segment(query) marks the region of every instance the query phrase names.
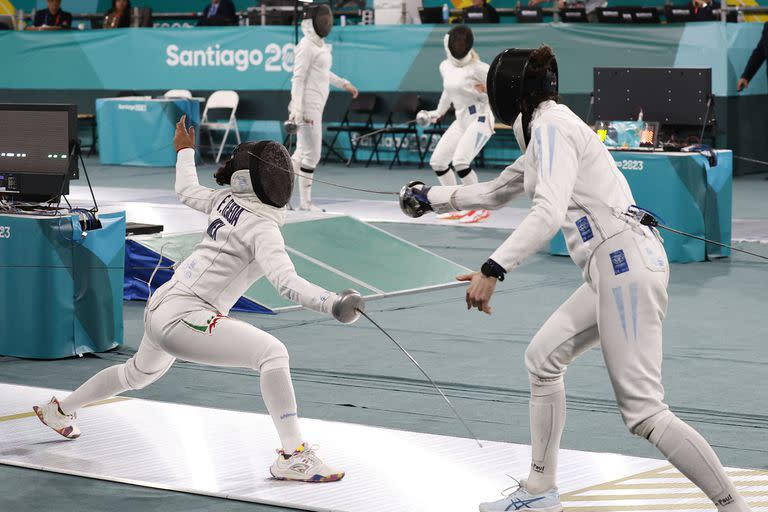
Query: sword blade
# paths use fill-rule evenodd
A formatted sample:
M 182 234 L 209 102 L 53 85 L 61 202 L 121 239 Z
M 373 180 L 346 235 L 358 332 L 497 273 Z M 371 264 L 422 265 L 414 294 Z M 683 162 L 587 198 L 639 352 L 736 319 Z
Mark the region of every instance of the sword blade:
M 456 417 L 462 424 L 473 439 L 478 443 L 479 447 L 483 448 L 482 444 L 456 409 L 448 398 L 440 388 L 410 353 L 398 342 L 383 328 L 370 317 L 370 316 L 360 309 L 356 310 L 369 321 L 398 347 L 420 371 L 443 398 L 450 408 Z

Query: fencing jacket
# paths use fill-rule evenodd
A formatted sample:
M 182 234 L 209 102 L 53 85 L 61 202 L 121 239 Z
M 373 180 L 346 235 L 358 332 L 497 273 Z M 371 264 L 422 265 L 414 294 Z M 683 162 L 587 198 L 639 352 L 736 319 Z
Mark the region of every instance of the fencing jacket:
M 283 297 L 319 312 L 329 313 L 336 295 L 305 280 L 298 275 L 286 251 L 280 228 L 284 220 L 285 208 L 275 208 L 261 203 L 253 191 L 248 171 L 238 171 L 233 174 L 231 187 L 220 189 L 210 189 L 199 184 L 195 166 L 193 149 L 182 149 L 177 156 L 175 191 L 183 204 L 209 215 L 207 228 L 201 241 L 190 255 L 176 269 L 172 281 L 180 283 L 221 313 L 226 314 L 239 298 L 261 277 L 265 276 Z
M 524 191 L 533 199 L 533 205 L 529 213 L 519 226 L 490 257 L 509 271 L 517 267 L 560 229 L 564 232 L 570 256 L 579 267 L 585 269 L 595 249 L 605 240 L 632 227 L 621 215 L 631 205 L 635 204 L 628 183 L 616 166 L 613 158 L 594 132 L 566 106 L 550 101 L 541 103 L 535 111 L 531 123 L 531 140 L 524 154 L 508 167 L 493 181 L 466 186 L 432 187 L 427 195 L 436 213 L 460 210 L 499 208 Z
M 477 112 L 490 112 L 487 94 L 476 90 L 475 85 L 479 83 L 486 84 L 489 65 L 481 61 L 477 53 L 473 50 L 462 59 L 458 60 L 453 57 L 447 48 L 447 35 L 444 42 L 447 59 L 441 62 L 439 68 L 443 83 L 443 90 L 436 110 L 432 111 L 433 116 L 437 118 L 442 117 L 449 109 L 452 103 L 458 118 L 474 113 L 467 110 L 470 106 L 474 106 Z
M 350 83 L 331 72 L 332 60 L 330 46 L 326 44 L 324 40 L 316 34 L 312 26 L 312 20 L 303 20 L 301 26 L 304 36 L 295 49 L 293 73 L 291 91 L 291 101 L 289 105 L 289 112 L 292 118 L 299 120 L 306 114 L 322 114 L 329 94 L 330 84 L 341 89 Z

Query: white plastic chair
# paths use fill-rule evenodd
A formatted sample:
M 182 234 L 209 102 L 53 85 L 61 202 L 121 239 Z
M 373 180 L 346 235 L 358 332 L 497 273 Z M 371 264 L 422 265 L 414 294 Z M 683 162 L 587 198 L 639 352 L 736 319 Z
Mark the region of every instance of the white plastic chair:
M 183 89 L 175 89 L 167 91 L 163 94 L 164 98 L 175 98 L 192 99 L 192 95 L 191 91 Z
M 224 134 L 215 160 L 218 164 L 230 131 L 234 130 L 238 145 L 241 141 L 235 115 L 239 102 L 239 96 L 235 91 L 229 90 L 219 90 L 211 94 L 206 103 L 199 127 L 207 131 L 210 144 L 213 152 L 214 144 L 212 134 L 213 130 L 223 130 Z M 227 121 L 221 122 L 210 122 L 208 119 L 208 113 L 209 109 L 231 109 L 230 117 Z

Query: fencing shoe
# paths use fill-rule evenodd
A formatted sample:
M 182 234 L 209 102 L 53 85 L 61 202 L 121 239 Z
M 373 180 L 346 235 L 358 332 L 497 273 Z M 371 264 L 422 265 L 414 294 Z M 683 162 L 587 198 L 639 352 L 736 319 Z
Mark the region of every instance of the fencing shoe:
M 58 400 L 54 396 L 48 403 L 38 406 L 34 406 L 33 409 L 40 421 L 61 435 L 69 439 L 75 439 L 80 437 L 81 433 L 75 422 L 76 418 L 76 414 L 64 414 L 60 409 Z
M 323 463 L 317 455 L 314 447 L 308 448 L 305 442 L 290 455 L 288 455 L 282 450 L 278 450 L 278 458 L 270 468 L 270 472 L 275 479 L 282 480 L 287 480 L 317 483 L 332 482 L 340 480 L 345 476 L 345 472 L 340 472 L 329 467 Z
M 437 215 L 437 218 L 441 220 L 456 220 L 460 219 L 469 213 L 465 211 L 455 211 Z
M 479 507 L 479 512 L 505 512 L 509 511 L 552 512 L 562 512 L 563 509 L 557 488 L 553 488 L 541 494 L 531 494 L 525 487 L 525 479 L 519 483 L 516 490 L 502 499 L 494 502 L 482 503 Z
M 306 202 L 300 204 L 299 210 L 303 211 L 320 212 L 325 212 L 326 210 L 310 202 Z
M 468 213 L 459 219 L 459 223 L 467 224 L 480 222 L 490 217 L 490 211 L 486 210 L 473 210 Z

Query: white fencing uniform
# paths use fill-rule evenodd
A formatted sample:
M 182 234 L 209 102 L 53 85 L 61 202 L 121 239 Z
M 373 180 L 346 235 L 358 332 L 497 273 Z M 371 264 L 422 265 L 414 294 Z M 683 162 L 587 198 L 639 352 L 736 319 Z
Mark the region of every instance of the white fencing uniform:
M 140 389 L 159 379 L 178 358 L 188 361 L 219 366 L 249 368 L 260 371 L 262 378 L 262 394 L 278 429 L 285 450 L 290 453 L 302 442 L 296 419 L 296 406 L 289 374 L 289 357 L 285 346 L 273 336 L 249 324 L 226 316 L 233 305 L 256 280 L 265 276 L 281 295 L 306 307 L 324 313 L 330 313 L 336 294 L 308 282 L 298 275 L 285 249 L 280 227 L 284 220 L 285 208 L 275 208 L 261 203 L 256 196 L 247 171 L 233 174 L 231 187 L 214 190 L 198 184 L 192 148 L 178 152 L 176 174 L 176 192 L 183 204 L 209 215 L 208 226 L 202 240 L 191 254 L 177 268 L 171 280 L 159 288 L 149 300 L 145 312 L 145 333 L 137 353 L 125 363 L 103 370 L 60 403 L 63 411 L 71 413 L 85 405 L 133 389 Z M 274 385 L 265 389 L 264 378 L 268 373 Z
M 443 90 L 436 110 L 430 111 L 430 116 L 435 119 L 445 116 L 452 103 L 456 114 L 456 119 L 441 137 L 430 159 L 430 165 L 437 174 L 442 185 L 453 185 L 457 181 L 449 169 L 451 163 L 464 184 L 477 184 L 477 177 L 470 167 L 471 163 L 493 134 L 494 118 L 489 107 L 487 94 L 474 89 L 477 84 L 485 85 L 489 66 L 480 60 L 478 55 L 473 49 L 461 60 L 452 57 L 447 45 L 447 34 L 444 43 L 447 57 L 439 66 L 441 76 L 443 80 Z
M 296 47 L 289 108 L 289 116 L 299 124 L 298 128 L 296 149 L 293 155 L 294 169 L 299 176 L 299 185 L 303 203 L 311 203 L 311 178 L 311 174 L 320 161 L 322 149 L 322 117 L 331 85 L 341 88 L 351 85 L 349 81 L 339 77 L 332 72 L 332 56 L 330 46 L 314 32 L 311 19 L 302 20 L 301 26 L 304 36 Z
M 498 208 L 523 191 L 533 198 L 532 210 L 505 242 L 490 257 L 511 272 L 562 228 L 571 258 L 582 269 L 585 282 L 542 326 L 526 350 L 525 361 L 532 382 L 531 417 L 533 460 L 528 485 L 535 492 L 543 492 L 554 485 L 557 454 L 565 416 L 564 370 L 577 356 L 599 343 L 624 422 L 633 433 L 650 439 L 671 462 L 704 491 L 720 510 L 741 511 L 749 510 L 725 474 L 714 452 L 702 437 L 673 414 L 665 403 L 661 375 L 662 351 L 662 322 L 666 313 L 669 270 L 666 254 L 657 233 L 622 215 L 635 202 L 627 183 L 597 135 L 566 107 L 547 100 L 535 110 L 531 123 L 531 141 L 525 153 L 494 180 L 467 187 L 433 187 L 427 195 L 436 213 L 473 208 Z

